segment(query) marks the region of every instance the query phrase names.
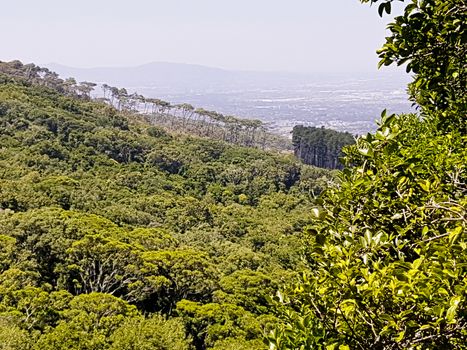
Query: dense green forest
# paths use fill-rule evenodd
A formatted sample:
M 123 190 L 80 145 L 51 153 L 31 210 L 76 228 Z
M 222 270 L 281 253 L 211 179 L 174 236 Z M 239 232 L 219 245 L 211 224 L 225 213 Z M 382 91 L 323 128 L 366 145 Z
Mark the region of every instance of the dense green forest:
M 0 66 L 0 349 L 266 349 L 262 334 L 277 321 L 267 300 L 276 290 L 290 282 L 301 264 L 302 248 L 300 234 L 310 220 L 306 214 L 311 208 L 315 197 L 333 178 L 328 171 L 299 164 L 294 157 L 187 135 L 173 135 L 149 122 L 145 116 L 127 109 L 116 109 L 107 102 L 92 100 L 89 95 L 91 84 L 63 80 L 48 70 L 14 61 Z
M 306 164 L 312 165 L 323 168 L 342 169 L 344 165 L 339 161 L 343 154 L 343 148 L 356 142 L 354 138 L 349 132 L 340 132 L 322 127 L 307 127 L 300 125 L 296 125 L 292 131 L 292 140 L 295 156 Z
M 283 154 L 264 143 L 259 124 L 183 106 L 169 108 L 164 101 L 151 101 L 108 86 L 104 99 L 91 99 L 93 83 L 62 79 L 46 69 L 16 61 L 0 65 L 0 350 L 141 350 L 226 350 L 467 349 L 467 61 L 467 0 L 461 0 L 406 1 L 406 10 L 389 25 L 390 34 L 379 54 L 382 65 L 403 64 L 414 79 L 409 85 L 410 98 L 418 107 L 417 115 L 392 115 L 383 111 L 377 132 L 359 138 L 344 150 L 344 170 L 332 171 L 301 164 L 291 154 Z M 380 15 L 391 12 L 391 0 L 361 0 L 376 5 Z

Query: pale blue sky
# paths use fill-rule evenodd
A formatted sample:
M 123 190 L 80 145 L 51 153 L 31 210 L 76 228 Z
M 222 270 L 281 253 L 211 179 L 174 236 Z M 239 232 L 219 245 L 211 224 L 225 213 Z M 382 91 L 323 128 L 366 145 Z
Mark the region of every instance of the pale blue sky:
M 199 64 L 230 69 L 298 71 L 307 72 L 332 71 L 376 71 L 377 58 L 375 52 L 384 41 L 387 18 L 382 19 L 378 16 L 376 7 L 360 4 L 358 0 L 134 0 L 13 0 L 0 0 L 0 61 L 19 59 L 26 62 L 45 63 L 55 62 L 78 67 L 113 66 L 137 65 L 155 61 L 162 61 Z

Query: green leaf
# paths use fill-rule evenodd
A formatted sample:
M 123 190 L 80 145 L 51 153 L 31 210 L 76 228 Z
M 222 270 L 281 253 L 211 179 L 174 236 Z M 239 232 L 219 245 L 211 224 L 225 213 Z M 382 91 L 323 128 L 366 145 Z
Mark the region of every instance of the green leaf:
M 378 13 L 381 18 L 383 15 L 383 13 L 385 9 L 385 3 L 383 3 L 379 5 L 378 9 Z
M 405 335 L 405 331 L 401 331 L 398 335 L 394 340 L 397 342 L 401 342 L 404 339 Z
M 461 226 L 457 226 L 457 227 L 449 232 L 448 241 L 449 239 L 449 244 L 452 245 L 457 241 L 461 234 L 463 230 L 463 227 Z
M 385 5 L 385 9 L 387 14 L 390 14 L 391 12 L 391 2 L 387 2 Z
M 368 157 L 372 157 L 374 154 L 373 150 L 370 148 L 360 148 L 359 150 L 358 148 L 359 153 L 363 155 Z
M 456 316 L 457 310 L 457 305 L 452 305 L 454 306 L 449 307 L 446 313 L 446 318 L 447 322 L 452 322 Z
M 319 219 L 321 215 L 321 210 L 318 208 L 316 207 L 312 209 L 311 210 L 312 217 L 316 218 L 314 219 Z

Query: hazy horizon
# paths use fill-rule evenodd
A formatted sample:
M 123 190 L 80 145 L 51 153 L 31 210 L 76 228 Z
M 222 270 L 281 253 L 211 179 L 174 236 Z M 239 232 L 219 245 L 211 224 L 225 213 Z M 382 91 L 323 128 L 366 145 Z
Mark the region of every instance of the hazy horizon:
M 25 64 L 32 63 L 42 67 L 55 67 L 53 66 L 82 70 L 109 69 L 126 69 L 139 68 L 154 65 L 164 64 L 178 66 L 188 66 L 204 68 L 228 72 L 253 73 L 258 73 L 287 74 L 300 76 L 315 75 L 356 75 L 361 74 L 376 75 L 393 74 L 405 79 L 405 69 L 394 66 L 387 67 L 383 66 L 382 68 L 373 70 L 351 70 L 345 71 L 341 70 L 331 71 L 299 71 L 272 69 L 268 70 L 256 69 L 244 69 L 228 68 L 212 65 L 186 62 L 164 61 L 152 61 L 125 65 L 121 64 L 109 65 L 92 65 L 88 66 L 70 65 L 59 62 L 44 62 L 24 61 L 20 60 Z M 0 58 L 0 61 L 5 61 Z
M 48 68 L 59 73 L 62 78 L 73 77 L 80 81 L 92 81 L 98 83 L 106 83 L 112 86 L 125 87 L 129 93 L 137 92 L 147 97 L 164 99 L 172 104 L 188 103 L 194 106 L 238 117 L 259 119 L 267 123 L 274 132 L 287 136 L 294 125 L 322 126 L 355 134 L 362 134 L 374 130 L 376 126 L 375 121 L 385 107 L 391 112 L 401 113 L 412 111 L 405 90 L 409 77 L 401 74 L 359 73 L 344 74 L 340 73 L 306 74 L 223 70 L 204 66 L 183 65 L 171 63 L 153 63 L 136 67 L 112 68 L 86 68 L 82 69 L 48 64 Z M 96 97 L 102 92 L 97 88 Z
M 25 63 L 33 63 L 50 68 L 62 76 L 125 87 L 143 94 L 176 102 L 188 102 L 198 106 L 244 117 L 251 117 L 274 123 L 278 130 L 288 129 L 295 123 L 308 123 L 365 133 L 375 127 L 374 121 L 385 107 L 398 112 L 410 111 L 405 90 L 408 77 L 403 68 L 386 67 L 378 72 L 376 50 L 383 45 L 390 16 L 379 17 L 376 6 L 361 4 L 359 0 L 296 0 L 289 2 L 278 0 L 241 0 L 226 2 L 215 0 L 138 0 L 131 2 L 115 0 L 68 2 L 58 0 L 24 1 L 3 3 L 0 15 L 0 33 L 3 33 L 0 60 L 6 61 L 18 59 Z M 393 14 L 400 14 L 401 4 L 395 1 Z
M 375 52 L 383 43 L 389 17 L 379 18 L 375 6 L 363 5 L 357 0 L 341 0 L 327 1 L 297 0 L 292 3 L 275 0 L 220 2 L 216 0 L 201 0 L 194 2 L 190 0 L 155 1 L 139 0 L 131 3 L 121 0 L 66 2 L 55 0 L 45 0 L 40 2 L 27 0 L 20 2 L 5 2 L 0 13 L 0 32 L 5 33 L 2 37 L 2 52 L 0 60 L 5 61 L 16 59 L 26 62 L 45 64 L 55 63 L 76 68 L 138 66 L 154 62 L 162 62 L 198 65 L 228 70 L 313 73 L 320 72 L 375 72 L 378 59 Z

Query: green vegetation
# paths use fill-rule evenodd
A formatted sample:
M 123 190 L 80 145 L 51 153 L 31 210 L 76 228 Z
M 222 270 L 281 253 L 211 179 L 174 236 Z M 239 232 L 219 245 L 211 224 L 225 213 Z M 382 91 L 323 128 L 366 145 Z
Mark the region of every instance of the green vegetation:
M 294 148 L 294 155 L 306 164 L 312 165 L 323 168 L 342 169 L 344 165 L 339 161 L 343 155 L 342 151 L 344 147 L 356 143 L 354 138 L 349 132 L 340 132 L 329 129 L 314 127 L 306 127 L 299 125 L 293 128 L 293 136 L 292 140 Z
M 312 208 L 315 193 L 319 193 L 332 178 L 328 171 L 299 164 L 293 157 L 186 135 L 175 136 L 147 122 L 145 117 L 128 110 L 119 111 L 107 103 L 91 100 L 89 93 L 92 84 L 61 80 L 55 74 L 35 66 L 13 62 L 0 65 L 0 349 L 168 349 L 267 349 L 262 340 L 264 332 L 276 322 L 267 298 L 291 279 L 301 264 L 302 246 L 299 234 L 310 221 L 305 214 Z
M 409 349 L 467 349 L 467 221 L 466 30 L 467 0 L 410 0 L 404 13 L 390 25 L 391 35 L 380 52 L 381 64 L 405 64 L 414 77 L 408 91 L 421 112 L 417 115 L 389 115 L 384 112 L 377 132 L 360 138 L 344 150 L 346 167 L 335 182 L 330 171 L 299 164 L 292 156 L 260 150 L 270 148 L 258 141 L 259 124 L 204 111 L 182 104 L 176 108 L 179 116 L 167 113 L 171 107 L 162 101 L 148 101 L 107 85 L 103 102 L 91 99 L 92 83 L 63 80 L 48 70 L 18 62 L 0 64 L 0 350 L 72 349 L 87 350 L 121 349 L 214 350 Z M 361 0 L 379 4 L 379 13 L 391 12 L 391 1 Z
M 410 0 L 404 14 L 389 25 L 392 34 L 380 52 L 381 64 L 406 63 L 408 71 L 415 73 L 414 80 L 409 87 L 412 99 L 419 104 L 420 115 L 388 115 L 384 112 L 377 132 L 358 139 L 356 145 L 347 147 L 345 161 L 349 167 L 341 173 L 338 187 L 329 188 L 321 197 L 317 207 L 312 210 L 313 223 L 305 229 L 308 268 L 297 283 L 277 295 L 277 310 L 282 322 L 270 333 L 269 342 L 274 349 L 467 349 L 467 344 L 467 209 L 467 174 L 466 95 L 467 90 L 466 39 L 467 1 Z M 391 1 L 385 1 L 379 6 L 380 12 L 390 12 Z
M 105 83 L 98 87 L 102 90 L 103 97 L 94 98 L 94 101 L 105 103 L 123 114 L 134 118 L 137 113 L 149 123 L 165 130 L 174 135 L 191 135 L 225 142 L 236 145 L 278 151 L 291 151 L 291 144 L 289 139 L 269 132 L 265 124 L 259 120 L 246 119 L 194 107 L 188 103 L 176 104 L 154 98 L 148 98 L 135 92 L 130 93 L 124 88 L 111 87 Z M 10 62 L 0 62 L 0 73 L 35 84 L 48 87 L 68 96 L 90 101 L 92 93 L 98 84 L 84 81 L 78 84 L 74 78 L 62 79 L 53 71 L 31 64 L 23 65 L 19 60 Z M 157 128 L 151 132 L 158 133 Z
M 411 100 L 420 106 L 422 113 L 428 115 L 435 113 L 443 116 L 437 121 L 441 128 L 456 128 L 466 132 L 465 118 L 467 111 L 467 96 L 466 92 L 467 70 L 467 31 L 465 23 L 467 23 L 467 0 L 404 0 L 408 3 L 402 16 L 398 16 L 388 27 L 391 34 L 386 40 L 385 44 L 378 52 L 380 59 L 380 66 L 394 64 L 401 65 L 405 64 L 407 72 L 414 74 L 413 82 L 409 84 L 409 91 Z M 360 0 L 364 2 L 379 3 L 379 11 L 382 16 L 383 10 L 390 14 L 392 0 Z

